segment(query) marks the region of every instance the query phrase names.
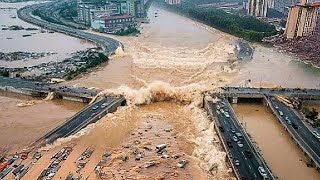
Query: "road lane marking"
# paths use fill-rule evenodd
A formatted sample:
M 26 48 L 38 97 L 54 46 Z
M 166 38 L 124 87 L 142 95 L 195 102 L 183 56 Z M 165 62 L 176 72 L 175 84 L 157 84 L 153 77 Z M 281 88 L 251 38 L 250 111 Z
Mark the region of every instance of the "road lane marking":
M 252 169 L 250 165 L 248 165 L 250 169 Z
M 254 176 L 257 177 L 257 176 L 254 172 Z

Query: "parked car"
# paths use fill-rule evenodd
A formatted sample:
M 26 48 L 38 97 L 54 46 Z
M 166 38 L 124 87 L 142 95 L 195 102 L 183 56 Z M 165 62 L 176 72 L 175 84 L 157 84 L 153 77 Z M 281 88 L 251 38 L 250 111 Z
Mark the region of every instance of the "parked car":
M 316 138 L 320 139 L 320 134 L 316 131 L 311 132 L 313 133 L 313 134 Z
M 233 138 L 233 141 L 237 142 L 238 140 L 239 139 L 235 136 L 231 137 Z
M 251 158 L 252 157 L 252 153 L 248 150 L 245 150 L 245 153 L 248 158 Z
M 237 143 L 240 148 L 244 147 L 243 146 L 242 142 L 240 141 L 237 142 Z
M 234 160 L 236 166 L 240 166 L 240 161 L 237 159 Z
M 293 124 L 291 124 L 294 129 L 298 129 L 298 125 L 294 122 L 291 123 Z
M 228 140 L 226 141 L 229 148 L 233 148 L 233 146 L 230 140 Z
M 291 120 L 287 120 L 287 124 L 289 125 L 293 125 L 292 124 Z
M 235 133 L 235 132 L 234 128 L 230 127 L 230 131 L 233 133 Z
M 225 132 L 224 128 L 221 126 L 219 126 L 219 130 L 222 132 Z
M 224 114 L 228 119 L 230 116 L 228 112 L 224 112 Z
M 283 116 L 283 112 L 281 111 L 279 111 L 279 115 L 282 116 Z
M 261 165 L 260 167 L 259 165 L 258 170 L 260 174 L 263 178 L 264 179 L 268 179 L 268 177 L 267 173 L 263 167 Z
M 93 107 L 92 106 L 92 110 L 96 110 L 100 107 L 97 105 Z

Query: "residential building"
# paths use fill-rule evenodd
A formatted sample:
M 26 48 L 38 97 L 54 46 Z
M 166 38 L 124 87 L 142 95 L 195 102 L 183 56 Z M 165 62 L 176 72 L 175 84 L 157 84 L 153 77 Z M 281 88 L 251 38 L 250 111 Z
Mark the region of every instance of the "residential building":
M 289 7 L 293 5 L 298 3 L 300 1 L 298 0 L 274 0 L 274 6 L 273 8 L 278 11 L 286 14 L 287 12 L 288 14 L 289 8 Z
M 91 26 L 93 21 L 94 25 L 93 29 L 97 29 L 98 24 L 103 24 L 103 21 L 98 18 L 104 17 L 104 18 L 108 16 L 113 17 L 125 15 L 129 15 L 138 18 L 144 18 L 144 0 L 89 0 L 78 0 L 77 2 L 78 22 L 86 26 Z
M 110 16 L 94 17 L 91 24 L 92 28 L 100 31 L 103 32 L 111 33 L 116 32 L 122 29 L 126 29 L 134 26 L 135 24 L 135 20 L 134 16 L 132 16 L 127 14 L 127 15 L 114 16 Z
M 165 0 L 166 3 L 172 5 L 174 5 L 181 4 L 181 0 Z
M 320 2 L 310 4 L 305 1 L 307 0 L 302 0 L 302 2 L 298 4 L 294 5 L 289 8 L 289 12 L 287 20 L 286 29 L 284 33 L 284 36 L 288 39 L 290 39 L 298 37 L 302 37 L 311 35 L 315 31 L 317 20 L 318 13 L 320 5 Z
M 268 7 L 268 3 L 267 0 L 249 0 L 248 3 L 248 13 L 250 16 L 261 17 L 266 17 Z

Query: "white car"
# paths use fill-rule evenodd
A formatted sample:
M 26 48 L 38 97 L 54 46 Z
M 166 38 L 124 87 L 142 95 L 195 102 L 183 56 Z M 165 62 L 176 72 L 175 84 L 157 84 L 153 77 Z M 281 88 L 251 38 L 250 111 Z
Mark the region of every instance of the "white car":
M 258 170 L 261 176 L 265 179 L 269 178 L 268 177 L 268 176 L 264 168 L 260 166 L 259 165 Z
M 233 141 L 237 142 L 238 140 L 239 139 L 235 136 L 233 136 Z
M 240 165 L 240 161 L 237 159 L 234 160 L 236 166 L 239 166 Z
M 240 141 L 237 142 L 237 143 L 240 148 L 244 147 L 243 146 L 242 142 Z
M 317 131 L 313 131 L 313 135 L 317 138 L 320 139 L 320 135 Z
M 230 116 L 228 112 L 224 112 L 224 114 L 228 119 Z
M 283 116 L 283 112 L 281 111 L 279 111 L 279 115 L 282 116 Z

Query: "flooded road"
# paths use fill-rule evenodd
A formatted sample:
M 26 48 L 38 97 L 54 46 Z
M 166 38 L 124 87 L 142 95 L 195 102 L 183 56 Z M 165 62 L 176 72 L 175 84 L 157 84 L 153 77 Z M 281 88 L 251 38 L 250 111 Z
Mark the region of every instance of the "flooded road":
M 58 125 L 62 122 L 67 118 L 71 116 L 77 112 L 85 106 L 85 104 L 59 100 L 49 101 L 44 101 L 27 96 L 4 92 L 0 91 L 0 129 L 1 135 L 0 142 L 1 148 L 7 149 L 9 153 L 13 153 L 20 150 L 24 147 L 28 145 L 44 134 Z M 17 106 L 20 105 L 24 102 L 31 102 L 32 106 L 21 107 Z
M 251 104 L 244 103 L 232 105 L 237 115 L 237 116 L 244 125 L 247 131 L 252 137 L 253 141 L 255 141 L 268 165 L 274 173 L 280 179 L 300 180 L 302 179 L 315 180 L 320 178 L 319 174 L 314 168 L 310 168 L 306 166 L 307 159 L 303 153 L 289 136 L 287 132 L 283 129 L 281 125 L 276 118 L 268 108 L 262 104 Z
M 63 58 L 69 57 L 73 53 L 79 50 L 83 50 L 87 48 L 94 47 L 92 43 L 87 41 L 75 38 L 59 33 L 48 33 L 48 31 L 41 33 L 40 28 L 31 24 L 25 22 L 21 20 L 17 17 L 17 9 L 0 9 L 0 52 L 14 52 L 18 51 L 29 52 L 52 52 L 57 54 L 38 59 L 30 59 L 15 61 L 4 61 L 0 60 L 0 67 L 22 67 L 36 65 L 46 62 L 54 61 L 52 62 L 61 61 L 65 59 Z M 6 8 L 10 7 L 13 8 L 20 8 L 30 4 L 36 3 L 31 1 L 32 2 L 18 3 L 6 3 L 0 2 L 0 8 Z M 38 28 L 39 30 L 32 31 L 20 30 L 3 30 L 1 29 L 14 25 L 18 25 L 24 28 Z M 30 34 L 33 36 L 25 37 L 21 37 L 26 34 Z

